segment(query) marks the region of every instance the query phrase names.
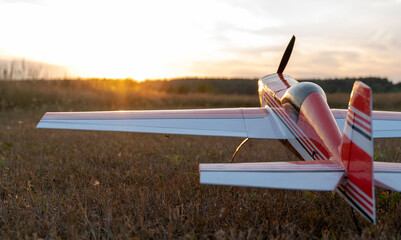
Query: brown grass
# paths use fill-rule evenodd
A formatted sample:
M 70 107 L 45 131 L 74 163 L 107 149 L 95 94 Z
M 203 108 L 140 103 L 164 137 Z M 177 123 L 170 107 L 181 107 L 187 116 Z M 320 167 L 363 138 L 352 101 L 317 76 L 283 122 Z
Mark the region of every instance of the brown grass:
M 137 109 L 142 108 L 209 107 L 257 106 L 257 96 L 203 95 L 173 95 L 141 93 L 130 92 L 125 95 L 113 94 L 106 89 L 100 95 L 97 89 L 93 90 L 65 87 L 29 85 L 30 92 L 22 82 L 17 88 L 10 83 L 6 91 L 2 90 L 1 101 L 3 107 L 0 113 L 0 239 L 29 238 L 69 239 L 86 238 L 112 238 L 175 239 L 179 238 L 242 239 L 291 238 L 401 238 L 401 194 L 377 189 L 376 193 L 378 225 L 374 227 L 357 215 L 363 233 L 357 233 L 349 206 L 336 193 L 295 191 L 199 185 L 198 163 L 228 162 L 233 152 L 242 139 L 228 138 L 184 136 L 106 132 L 51 130 L 34 129 L 44 111 L 50 110 L 102 110 L 125 108 Z M 276 161 L 295 160 L 291 153 L 274 140 L 252 140 L 241 149 L 236 161 Z M 400 150 L 401 140 L 375 140 L 376 160 L 401 162 Z M 388 98 L 375 95 L 375 104 L 391 107 L 400 105 L 388 103 Z M 349 96 L 335 95 L 334 101 L 347 101 Z M 401 99 L 398 94 L 392 97 Z

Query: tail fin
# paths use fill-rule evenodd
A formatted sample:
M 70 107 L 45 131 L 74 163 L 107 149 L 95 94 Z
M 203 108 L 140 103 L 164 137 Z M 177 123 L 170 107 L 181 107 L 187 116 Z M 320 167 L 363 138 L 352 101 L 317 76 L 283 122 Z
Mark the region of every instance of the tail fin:
M 348 112 L 342 138 L 342 142 L 340 148 L 341 157 L 348 174 L 347 178 L 339 185 L 339 191 L 351 206 L 374 224 L 376 223 L 375 196 L 374 191 L 373 160 L 373 149 L 372 126 L 372 93 L 371 88 L 361 82 L 357 81 L 353 87 L 349 104 Z

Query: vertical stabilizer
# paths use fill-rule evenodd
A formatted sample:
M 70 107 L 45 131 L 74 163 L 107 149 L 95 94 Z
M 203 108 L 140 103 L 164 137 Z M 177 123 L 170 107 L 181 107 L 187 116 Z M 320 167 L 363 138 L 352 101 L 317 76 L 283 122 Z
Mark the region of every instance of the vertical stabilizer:
M 340 147 L 340 151 L 343 164 L 347 171 L 348 175 L 339 187 L 340 192 L 350 205 L 363 215 L 363 216 L 374 224 L 376 223 L 375 199 L 374 190 L 373 163 L 373 150 L 372 127 L 372 93 L 371 88 L 361 82 L 357 81 L 353 87 L 349 104 L 348 112 L 342 138 L 342 142 Z

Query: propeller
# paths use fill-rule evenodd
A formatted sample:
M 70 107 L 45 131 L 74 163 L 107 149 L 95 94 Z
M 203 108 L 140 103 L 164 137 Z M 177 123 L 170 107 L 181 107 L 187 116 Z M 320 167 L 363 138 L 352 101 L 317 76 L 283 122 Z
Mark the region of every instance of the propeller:
M 282 74 L 288 62 L 291 55 L 295 40 L 296 39 L 294 35 L 293 35 L 282 57 L 279 67 L 277 71 L 277 73 Z
M 282 57 L 277 73 L 282 74 L 288 62 L 291 55 L 294 44 L 296 39 L 294 35 L 293 35 Z M 235 157 L 240 149 L 249 139 L 250 138 L 246 138 L 237 148 L 232 157 L 231 162 L 232 164 L 233 162 Z

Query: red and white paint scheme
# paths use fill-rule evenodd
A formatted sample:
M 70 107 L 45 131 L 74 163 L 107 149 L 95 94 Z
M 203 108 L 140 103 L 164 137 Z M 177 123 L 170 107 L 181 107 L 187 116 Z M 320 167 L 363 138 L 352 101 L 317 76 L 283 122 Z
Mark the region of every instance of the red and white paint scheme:
M 324 91 L 316 84 L 305 82 L 300 83 L 283 72 L 288 61 L 295 41 L 293 36 L 285 52 L 277 72 L 261 78 L 258 83 L 261 107 L 257 108 L 208 109 L 182 110 L 119 111 L 99 112 L 70 112 L 46 113 L 38 124 L 37 128 L 140 132 L 170 134 L 181 134 L 234 137 L 262 139 L 277 139 L 299 157 L 300 161 L 291 162 L 287 161 L 276 162 L 204 164 L 200 164 L 200 183 L 205 184 L 226 185 L 316 191 L 336 191 L 355 209 L 370 222 L 376 223 L 374 186 L 401 192 L 401 163 L 373 162 L 373 138 L 401 138 L 401 112 L 372 111 L 372 93 L 370 88 L 361 82 L 355 82 L 352 92 L 348 109 L 329 109 Z

